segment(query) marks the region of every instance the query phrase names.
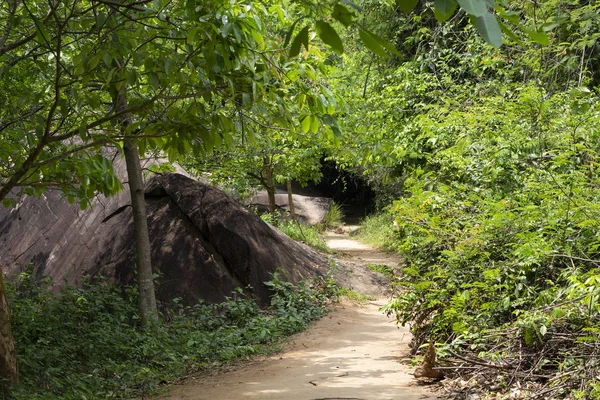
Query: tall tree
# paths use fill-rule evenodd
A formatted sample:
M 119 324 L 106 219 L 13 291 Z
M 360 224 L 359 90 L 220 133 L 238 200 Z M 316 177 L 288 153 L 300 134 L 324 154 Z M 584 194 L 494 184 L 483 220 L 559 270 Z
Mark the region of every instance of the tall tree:
M 18 383 L 18 366 L 14 342 L 11 330 L 9 308 L 6 296 L 6 292 L 3 279 L 3 272 L 0 268 L 0 395 L 8 395 L 9 386 Z

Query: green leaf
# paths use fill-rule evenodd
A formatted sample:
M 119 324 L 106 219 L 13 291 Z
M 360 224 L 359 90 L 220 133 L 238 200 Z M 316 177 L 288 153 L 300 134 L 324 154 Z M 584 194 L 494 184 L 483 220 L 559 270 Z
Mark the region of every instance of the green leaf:
M 285 42 L 283 43 L 283 47 L 287 47 L 287 46 L 290 42 L 291 39 L 292 41 L 292 35 L 294 34 L 294 30 L 302 18 L 303 17 L 301 17 L 296 20 L 295 20 L 287 34 L 285 36 Z
M 318 21 L 316 25 L 319 36 L 324 43 L 328 45 L 339 55 L 343 54 L 344 50 L 342 41 L 338 34 L 332 26 L 326 22 Z
M 50 37 L 46 29 L 45 28 L 44 24 L 32 15 L 32 18 L 35 20 L 35 24 L 37 28 L 37 36 L 40 41 L 44 41 L 48 44 L 50 41 Z
M 297 56 L 300 52 L 301 44 L 308 50 L 308 39 L 309 27 L 305 26 L 297 35 L 292 42 L 290 49 L 289 56 L 293 57 Z
M 301 124 L 302 130 L 304 133 L 308 133 L 310 131 L 311 125 L 311 118 L 310 116 L 306 116 L 302 121 Z
M 488 8 L 485 0 L 458 0 L 458 3 L 463 10 L 468 14 L 479 17 L 485 16 L 488 12 Z
M 500 21 L 498 21 L 500 27 L 502 31 L 505 35 L 516 43 L 521 44 L 522 44 L 521 40 L 519 38 L 510 28 Z
M 189 30 L 186 40 L 186 42 L 189 44 L 193 44 L 197 33 L 199 28 L 197 27 L 195 27 Z
M 388 58 L 390 56 L 386 50 L 391 50 L 388 46 L 384 44 L 385 41 L 374 34 L 366 30 L 361 28 L 359 31 L 359 36 L 362 42 L 374 53 L 380 56 Z M 397 54 L 397 50 L 394 49 L 393 53 Z
M 352 24 L 353 14 L 348 8 L 336 2 L 333 12 L 332 17 L 346 27 L 348 27 Z
M 479 32 L 486 42 L 497 48 L 502 45 L 502 32 L 500 27 L 496 18 L 493 14 L 488 12 L 484 16 L 476 17 L 476 26 Z
M 455 12 L 458 6 L 457 0 L 435 0 L 435 6 L 434 13 L 436 18 L 438 22 L 444 22 L 448 20 Z
M 149 76 L 150 76 L 151 83 L 154 88 L 157 89 L 160 87 L 160 81 L 158 75 L 154 72 L 150 72 Z
M 533 333 L 531 328 L 527 327 L 524 332 L 524 337 L 526 345 L 531 345 L 533 342 Z
M 319 128 L 319 122 L 317 117 L 313 115 L 312 117 L 311 115 L 310 127 L 310 131 L 313 133 L 317 133 Z
M 418 3 L 419 0 L 396 0 L 396 5 L 403 11 L 408 14 L 409 13 L 415 8 Z
M 112 57 L 109 52 L 105 52 L 103 56 L 103 60 L 105 64 L 107 67 L 111 67 L 112 61 Z
M 549 43 L 549 39 L 546 33 L 542 31 L 538 31 L 530 30 L 525 29 L 525 31 L 532 40 L 537 43 L 541 45 L 548 45 Z
M 565 315 L 564 311 L 560 308 L 554 308 L 551 313 L 551 315 L 552 317 L 557 319 L 561 318 Z
M 4 198 L 2 202 L 4 207 L 7 208 L 13 207 L 16 205 L 16 201 L 14 199 Z
M 173 61 L 171 58 L 167 58 L 165 62 L 165 71 L 167 75 L 171 75 L 174 65 Z

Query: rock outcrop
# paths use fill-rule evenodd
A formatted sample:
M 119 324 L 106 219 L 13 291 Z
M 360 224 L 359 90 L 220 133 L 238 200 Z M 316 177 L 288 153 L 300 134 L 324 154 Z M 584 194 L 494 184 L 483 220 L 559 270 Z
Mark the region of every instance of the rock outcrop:
M 326 214 L 330 207 L 332 199 L 324 197 L 315 197 L 293 194 L 293 198 L 295 213 L 298 219 L 308 225 L 315 225 L 324 222 Z M 266 191 L 259 191 L 252 196 L 245 202 L 247 206 L 256 208 L 260 213 L 269 212 L 269 203 L 268 196 Z M 278 208 L 289 212 L 288 194 L 287 193 L 275 193 L 275 203 Z
M 269 293 L 263 282 L 269 280 L 275 270 L 280 269 L 284 278 L 295 282 L 304 277 L 319 274 L 327 264 L 326 258 L 309 248 L 290 239 L 270 226 L 220 190 L 180 174 L 172 173 L 154 176 L 146 184 L 146 195 L 153 264 L 159 274 L 157 296 L 160 301 L 166 302 L 181 296 L 187 304 L 202 299 L 211 302 L 222 301 L 235 288 L 251 285 L 258 300 L 265 305 L 268 301 Z M 15 209 L 0 209 L 0 263 L 9 277 L 19 273 L 29 263 L 34 264 L 34 274 L 51 276 L 57 291 L 66 284 L 79 285 L 85 278 L 106 279 L 121 284 L 133 284 L 135 279 L 134 234 L 129 196 L 126 189 L 111 199 L 100 197 L 93 202 L 91 209 L 81 211 L 77 205 L 69 205 L 57 192 L 49 192 L 41 198 L 24 198 Z

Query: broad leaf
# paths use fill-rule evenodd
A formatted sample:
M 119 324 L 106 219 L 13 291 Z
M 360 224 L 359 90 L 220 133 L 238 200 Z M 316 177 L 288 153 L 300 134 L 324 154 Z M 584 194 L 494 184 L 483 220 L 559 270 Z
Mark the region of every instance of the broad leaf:
M 311 125 L 311 117 L 309 116 L 307 116 L 302 120 L 301 125 L 302 130 L 304 133 L 308 133 L 310 131 Z
M 287 47 L 290 41 L 296 26 L 300 21 L 303 18 L 298 18 L 292 25 L 288 31 L 285 38 L 284 47 Z
M 435 8 L 434 12 L 436 19 L 440 22 L 444 22 L 448 20 L 455 12 L 458 6 L 457 0 L 435 0 Z
M 549 39 L 546 33 L 542 31 L 538 31 L 530 30 L 525 29 L 525 31 L 533 41 L 541 45 L 548 45 L 549 43 Z
M 350 26 L 352 24 L 353 14 L 350 10 L 344 6 L 336 2 L 333 12 L 332 17 L 346 27 Z
M 476 24 L 477 28 L 484 40 L 493 46 L 497 48 L 502 45 L 502 32 L 500 27 L 496 18 L 493 14 L 488 12 L 483 16 L 476 18 Z
M 516 43 L 522 44 L 521 40 L 518 37 L 510 28 L 503 23 L 499 21 L 498 22 L 500 27 L 502 31 L 505 35 Z
M 383 57 L 389 57 L 389 56 L 385 49 L 368 31 L 359 28 L 359 35 L 362 42 L 372 51 L 376 54 Z
M 416 6 L 418 4 L 418 0 L 396 0 L 396 4 L 400 9 L 406 13 L 410 13 Z
M 338 34 L 332 26 L 326 22 L 318 21 L 316 24 L 318 33 L 321 40 L 332 48 L 339 55 L 343 54 L 343 44 L 341 39 Z
M 399 56 L 400 55 L 397 50 L 392 44 L 380 37 L 375 34 L 364 29 L 359 29 L 359 35 L 363 43 L 372 51 L 376 54 L 384 57 L 388 57 L 389 55 L 387 51 Z
M 485 0 L 458 0 L 458 3 L 463 10 L 468 14 L 472 15 L 476 17 L 480 17 L 485 16 L 488 12 L 488 8 Z
M 308 36 L 309 30 L 308 25 L 302 29 L 294 39 L 291 45 L 289 55 L 291 57 L 297 56 L 300 52 L 301 44 L 308 50 Z

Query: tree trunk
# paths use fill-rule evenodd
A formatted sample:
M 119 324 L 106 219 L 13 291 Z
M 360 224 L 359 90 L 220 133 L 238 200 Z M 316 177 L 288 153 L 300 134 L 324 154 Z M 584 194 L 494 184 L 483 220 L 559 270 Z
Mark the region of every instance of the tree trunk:
M 124 145 L 124 149 L 133 214 L 136 248 L 136 261 L 138 277 L 139 303 L 139 309 L 141 321 L 143 327 L 147 326 L 149 320 L 155 329 L 158 321 L 158 316 L 153 279 L 153 274 L 151 260 L 151 252 L 144 192 L 145 187 L 143 179 L 141 165 L 137 145 L 135 141 L 131 139 L 126 139 Z
M 263 160 L 264 164 L 265 178 L 265 187 L 267 191 L 268 195 L 269 203 L 269 209 L 271 214 L 275 213 L 276 209 L 275 194 L 275 187 L 273 177 L 273 167 L 270 160 L 268 156 L 265 156 Z
M 18 367 L 14 341 L 11 330 L 9 309 L 3 279 L 3 273 L 0 267 L 0 394 L 3 397 L 8 395 L 9 385 L 18 383 Z
M 295 220 L 295 211 L 293 199 L 292 188 L 292 184 L 291 180 L 287 180 L 287 184 L 288 202 L 291 220 Z
M 125 157 L 133 216 L 136 250 L 136 259 L 139 299 L 139 310 L 142 327 L 146 328 L 149 320 L 154 330 L 158 324 L 158 316 L 153 277 L 151 258 L 151 252 L 144 193 L 145 188 L 137 143 L 132 138 L 126 138 L 123 147 Z M 127 98 L 126 87 L 124 84 L 116 95 L 117 110 L 123 110 L 127 108 Z M 121 122 L 124 133 L 130 119 L 130 115 L 124 115 Z

